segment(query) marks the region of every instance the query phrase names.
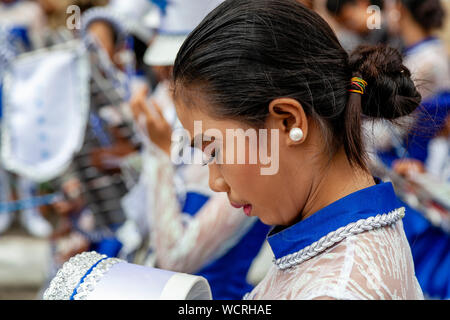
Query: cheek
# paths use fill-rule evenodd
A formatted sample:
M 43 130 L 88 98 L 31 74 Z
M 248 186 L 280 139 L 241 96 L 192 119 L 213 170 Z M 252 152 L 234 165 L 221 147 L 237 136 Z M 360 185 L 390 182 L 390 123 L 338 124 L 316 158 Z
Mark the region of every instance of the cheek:
M 254 210 L 256 211 L 253 213 L 261 218 L 268 215 L 277 214 L 273 211 L 276 210 L 284 194 L 282 190 L 283 187 L 279 181 L 280 180 L 278 176 L 266 176 L 260 174 L 260 165 L 223 165 L 221 169 L 221 173 L 231 190 L 231 195 L 234 199 L 252 204 Z
M 236 192 L 238 196 L 242 193 L 246 194 L 250 192 L 254 189 L 255 185 L 258 181 L 258 168 L 256 165 L 236 164 L 225 164 L 220 166 L 220 170 L 222 175 L 230 187 L 232 191 Z

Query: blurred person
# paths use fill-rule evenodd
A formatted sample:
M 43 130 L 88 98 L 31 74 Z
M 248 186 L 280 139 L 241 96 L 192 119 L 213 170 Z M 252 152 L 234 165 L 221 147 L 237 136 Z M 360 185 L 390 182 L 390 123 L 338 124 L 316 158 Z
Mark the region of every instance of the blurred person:
M 170 82 L 176 54 L 189 33 L 207 12 L 222 1 L 197 0 L 188 2 L 178 1 L 169 2 L 161 8 L 163 15 L 158 33 L 151 43 L 143 60 L 153 68 L 159 82 L 149 101 L 147 88 L 142 88 L 133 98 L 130 103 L 137 126 L 147 137 L 147 146 L 143 151 L 144 172 L 142 177 L 146 183 L 148 226 L 149 224 L 150 244 L 154 250 L 156 267 L 179 272 L 192 273 L 203 276 L 209 281 L 214 299 L 241 299 L 245 293 L 252 289 L 252 285 L 247 282 L 247 277 L 251 264 L 261 249 L 269 227 L 254 218 L 250 218 L 245 215 L 242 208 L 232 208 L 224 194 L 212 194 L 208 188 L 207 167 L 195 164 L 175 165 L 171 162 L 171 150 L 174 146 L 171 140 L 172 132 L 180 128 L 170 90 Z M 189 148 L 188 152 L 199 152 Z
M 428 145 L 428 154 L 425 161 L 413 158 L 404 158 L 394 161 L 393 166 L 393 170 L 403 176 L 408 177 L 417 173 L 429 173 L 434 176 L 435 179 L 443 182 L 450 183 L 450 116 L 447 111 L 447 115 L 441 129 L 434 138 L 432 138 Z
M 388 16 L 397 18 L 397 25 L 394 29 L 398 30 L 405 45 L 403 53 L 405 58 L 405 65 L 411 70 L 412 76 L 422 97 L 423 103 L 411 117 L 406 117 L 400 121 L 406 123 L 401 129 L 386 122 L 379 122 L 373 129 L 373 134 L 376 138 L 374 147 L 386 165 L 391 167 L 393 160 L 404 157 L 411 158 L 424 162 L 428 152 L 428 144 L 438 131 L 442 129 L 448 106 L 450 102 L 448 94 L 450 90 L 450 69 L 448 53 L 442 41 L 433 33 L 442 27 L 445 16 L 445 12 L 439 0 L 399 0 L 390 4 Z M 389 22 L 392 26 L 395 21 Z
M 92 129 L 92 123 L 97 124 L 92 118 L 96 116 L 99 108 L 96 98 L 101 94 L 112 94 L 112 90 L 106 93 L 102 91 L 111 89 L 94 87 L 94 75 L 88 73 L 86 59 L 99 56 L 94 55 L 77 57 L 82 63 L 76 65 L 80 77 L 73 80 L 72 86 L 79 88 L 79 95 L 75 96 L 77 106 L 80 113 L 87 113 L 73 123 L 81 127 L 67 128 L 73 135 L 66 144 L 77 144 L 76 148 L 70 156 L 72 161 L 70 166 L 64 174 L 62 179 L 56 179 L 50 182 L 56 190 L 61 190 L 66 196 L 52 205 L 53 210 L 57 215 L 57 224 L 50 237 L 55 248 L 54 256 L 56 264 L 61 264 L 77 253 L 91 249 L 113 256 L 120 250 L 120 244 L 114 236 L 113 232 L 107 227 L 115 227 L 114 223 L 120 219 L 120 210 L 104 200 L 112 196 L 119 197 L 124 186 L 112 179 L 115 168 L 105 167 L 103 160 L 111 155 L 115 158 L 136 150 L 127 143 L 118 143 L 102 154 L 98 141 L 92 142 L 88 145 L 87 141 L 98 133 L 108 137 L 114 136 L 112 140 L 123 142 L 122 136 L 113 127 Z M 80 47 L 96 43 L 95 53 L 102 54 L 101 60 L 91 61 L 102 79 L 104 85 L 115 80 L 108 78 L 112 74 L 105 71 L 113 71 L 112 76 L 120 74 L 118 69 L 110 59 L 114 58 L 116 53 L 123 48 L 125 32 L 119 20 L 109 12 L 105 11 L 96 15 L 90 15 L 86 7 L 86 15 L 82 15 L 83 29 L 78 31 L 85 42 L 81 42 Z M 85 177 L 89 173 L 101 171 L 96 176 Z M 89 96 L 88 85 L 95 93 Z M 103 184 L 103 188 L 99 191 L 99 179 Z M 81 162 L 82 153 L 88 153 Z M 87 5 L 93 1 L 83 1 Z M 67 100 L 67 105 L 74 102 Z M 69 97 L 63 94 L 60 98 Z M 125 90 L 120 82 L 121 88 L 116 88 Z M 109 128 L 113 132 L 106 132 Z M 119 60 L 117 65 L 122 66 Z M 90 116 L 87 116 L 88 107 Z M 47 51 L 41 51 L 42 55 Z M 76 42 L 74 46 L 80 43 Z
M 428 200 L 419 204 L 420 208 L 415 209 L 408 206 L 409 214 L 404 218 L 405 233 L 411 246 L 417 277 L 425 295 L 431 299 L 450 299 L 450 237 L 448 232 L 449 220 L 449 208 L 444 209 L 439 201 L 437 206 L 433 207 L 433 201 Z M 442 186 L 450 186 L 450 116 L 448 112 L 442 128 L 428 144 L 428 154 L 425 161 L 414 158 L 401 158 L 393 162 L 393 171 L 403 177 L 412 184 L 412 191 L 418 183 L 420 188 L 425 188 L 426 194 L 439 194 L 444 197 L 448 194 Z M 414 192 L 409 197 L 414 196 Z
M 132 62 L 123 60 L 121 54 L 129 50 L 128 45 L 129 31 L 120 15 L 107 6 L 94 7 L 90 6 L 83 11 L 82 18 L 82 25 L 79 34 L 91 53 L 91 63 L 96 65 L 91 80 L 91 88 L 98 93 L 91 96 L 88 130 L 81 149 L 72 161 L 70 184 L 75 186 L 76 193 L 83 193 L 84 197 L 70 197 L 61 206 L 64 210 L 68 210 L 74 233 L 83 235 L 87 240 L 91 249 L 112 256 L 117 256 L 123 245 L 118 238 L 116 232 L 123 224 L 125 220 L 125 214 L 120 204 L 120 198 L 128 191 L 121 170 L 121 161 L 127 156 L 137 151 L 137 146 L 132 139 L 132 133 L 121 111 L 122 105 L 128 98 L 130 81 L 128 71 L 133 67 Z M 87 227 L 82 225 L 84 220 L 94 219 L 93 226 Z
M 66 27 L 67 14 L 66 10 L 70 5 L 74 4 L 74 0 L 36 0 L 40 5 L 46 17 L 48 27 L 54 30 L 60 27 Z
M 35 1 L 25 0 L 0 0 L 0 20 L 1 24 L 15 25 L 19 25 L 28 27 L 33 32 L 38 32 L 43 29 L 46 25 L 47 21 L 43 10 L 39 3 Z
M 442 91 L 450 90 L 450 75 L 449 58 L 448 53 L 444 44 L 436 35 L 436 31 L 440 30 L 444 24 L 446 13 L 442 5 L 440 0 L 397 0 L 395 5 L 392 10 L 396 11 L 398 18 L 398 30 L 405 45 L 404 56 L 405 54 L 405 64 L 411 70 L 414 79 L 424 100 L 432 97 Z
M 15 29 L 22 34 L 22 35 L 27 42 L 27 50 L 31 50 L 35 47 L 42 47 L 43 41 L 44 33 L 48 25 L 48 22 L 45 14 L 42 8 L 38 2 L 30 0 L 0 0 L 0 25 L 6 26 Z
M 428 99 L 423 101 L 413 120 L 409 131 L 405 136 L 402 141 L 397 140 L 396 145 L 391 149 L 378 150 L 379 155 L 381 155 L 386 164 L 390 166 L 396 171 L 406 173 L 405 169 L 412 165 L 422 163 L 416 169 L 424 173 L 423 164 L 428 167 L 427 171 L 434 175 L 437 179 L 445 181 L 445 164 L 446 150 L 444 141 L 447 133 L 448 120 L 450 104 L 450 91 L 444 91 Z M 398 139 L 394 134 L 402 135 L 398 131 L 393 133 L 394 139 Z M 390 128 L 385 128 L 389 132 Z
M 129 138 L 128 131 L 121 128 L 127 120 L 121 112 L 121 104 L 128 100 L 131 93 L 131 83 L 133 74 L 135 67 L 134 60 L 128 57 L 124 58 L 131 50 L 128 45 L 128 41 L 130 37 L 129 31 L 123 17 L 115 10 L 108 6 L 91 8 L 85 11 L 82 16 L 82 23 L 81 36 L 89 44 L 91 40 L 96 45 L 97 49 L 99 68 L 105 77 L 105 81 L 109 82 L 117 91 L 120 96 L 120 101 L 115 102 L 118 105 L 102 105 L 99 109 L 94 111 L 106 122 L 108 134 L 114 140 L 98 148 L 91 150 L 92 160 L 99 169 L 111 173 L 120 171 L 119 163 L 107 165 L 108 158 L 121 158 L 136 151 L 136 145 Z M 107 117 L 112 112 L 115 116 Z
M 119 69 L 123 68 L 120 61 L 117 59 L 119 52 L 125 48 L 125 39 L 127 35 L 127 31 L 122 21 L 118 15 L 107 8 L 103 7 L 93 7 L 83 12 L 82 19 L 82 23 L 81 36 L 84 38 L 89 36 L 96 40 L 102 50 L 106 53 L 109 60 Z
M 329 15 L 337 21 L 336 30 L 337 34 L 344 48 L 349 51 L 354 49 L 361 44 L 372 44 L 374 45 L 383 43 L 395 47 L 399 46 L 398 40 L 392 37 L 383 18 L 383 1 L 377 0 L 326 0 L 326 8 Z M 369 27 L 370 22 L 375 22 L 375 18 L 379 19 L 380 26 Z M 372 10 L 369 10 L 371 6 L 378 9 L 378 13 Z M 374 16 L 379 14 L 379 18 Z
M 83 12 L 81 36 L 85 39 L 94 39 L 102 50 L 101 54 L 106 53 L 108 59 L 113 65 L 108 67 L 109 62 L 105 64 L 106 69 L 113 70 L 114 76 L 125 87 L 128 95 L 134 90 L 134 86 L 146 81 L 150 82 L 153 88 L 156 82 L 155 76 L 149 68 L 144 67 L 143 59 L 146 49 L 152 38 L 155 29 L 159 22 L 159 13 L 157 7 L 148 0 L 135 0 L 131 1 L 111 1 L 107 6 L 89 8 Z M 128 101 L 129 96 L 123 98 Z
M 439 199 L 445 195 L 445 188 L 437 186 L 448 184 L 448 144 L 446 136 L 450 101 L 450 91 L 442 91 L 437 94 L 421 102 L 420 106 L 413 114 L 411 118 L 401 119 L 402 126 L 382 122 L 373 124 L 367 121 L 366 134 L 373 142 L 368 144 L 375 156 L 375 167 L 382 167 L 382 171 L 386 171 L 387 176 L 398 182 L 399 193 L 403 199 L 402 203 L 408 212 L 404 219 L 404 227 L 406 236 L 411 247 L 417 277 L 425 295 L 429 298 L 436 299 L 448 299 L 450 295 L 449 249 L 450 241 L 448 231 L 444 227 L 447 223 L 441 218 L 435 218 L 442 213 L 437 214 L 433 204 L 437 202 L 437 212 L 448 210 L 441 204 Z M 397 178 L 404 175 L 405 179 Z M 422 200 L 424 193 L 427 198 Z
M 401 120 L 405 125 L 401 127 L 384 122 L 376 124 L 371 133 L 374 139 L 375 152 L 387 168 L 395 174 L 400 174 L 410 181 L 418 173 L 424 174 L 433 180 L 448 184 L 448 154 L 446 132 L 448 112 L 450 104 L 450 74 L 448 54 L 443 43 L 435 34 L 442 26 L 446 14 L 439 0 L 401 0 L 391 2 L 388 17 L 394 18 L 390 23 L 400 34 L 405 45 L 404 54 L 405 64 L 411 71 L 412 77 L 422 97 L 421 105 L 412 115 Z M 405 199 L 405 206 L 410 213 L 404 218 L 405 232 L 411 246 L 418 279 L 425 295 L 432 298 L 448 299 L 450 295 L 450 274 L 448 266 L 450 240 L 446 231 L 435 225 L 426 211 L 432 210 L 427 203 L 419 203 L 420 208 L 414 208 L 417 204 L 414 192 Z M 433 195 L 436 190 L 429 189 L 424 191 Z M 423 185 L 425 189 L 434 187 Z
M 128 39 L 130 51 L 122 53 L 123 59 L 132 59 L 133 66 L 132 70 L 129 70 L 132 90 L 141 83 L 148 83 L 153 90 L 158 82 L 152 69 L 147 66 L 144 62 L 144 57 L 146 50 L 154 36 L 155 32 L 159 25 L 161 17 L 159 7 L 150 0 L 133 0 L 129 1 L 113 0 L 108 3 L 107 8 L 116 13 L 121 19 L 126 27 L 127 31 L 129 35 Z

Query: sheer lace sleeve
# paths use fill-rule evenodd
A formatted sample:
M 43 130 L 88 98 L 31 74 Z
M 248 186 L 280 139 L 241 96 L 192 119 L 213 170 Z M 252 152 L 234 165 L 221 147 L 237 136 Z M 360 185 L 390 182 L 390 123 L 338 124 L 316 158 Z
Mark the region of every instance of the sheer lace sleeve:
M 236 209 L 231 206 L 225 193 L 214 193 L 196 215 L 192 217 L 182 213 L 177 197 L 175 187 L 173 182 L 175 173 L 173 164 L 167 156 L 158 150 L 154 155 L 146 154 L 144 159 L 147 181 L 155 186 L 151 195 L 150 206 L 149 210 L 151 223 L 151 242 L 156 251 L 156 258 L 158 267 L 185 273 L 195 273 L 208 262 L 224 254 L 228 249 L 236 244 L 256 220 L 245 216 L 241 209 Z
M 293 299 L 310 300 L 315 299 L 376 300 L 403 299 L 410 300 L 423 299 L 423 294 L 415 276 L 414 267 L 409 245 L 404 234 L 402 222 L 400 221 L 389 227 L 370 231 L 349 237 L 326 250 L 317 256 L 298 265 L 281 271 L 274 265 L 263 280 L 246 298 L 250 299 Z

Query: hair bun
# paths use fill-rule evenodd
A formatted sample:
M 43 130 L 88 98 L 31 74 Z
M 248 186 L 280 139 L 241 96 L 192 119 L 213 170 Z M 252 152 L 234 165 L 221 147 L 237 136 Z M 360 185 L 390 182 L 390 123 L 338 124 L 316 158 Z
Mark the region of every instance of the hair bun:
M 408 115 L 414 111 L 419 105 L 421 101 L 421 96 L 412 80 L 410 71 L 403 65 L 402 56 L 396 49 L 382 45 L 372 46 L 365 45 L 357 47 L 350 55 L 349 63 L 354 75 L 363 78 L 368 84 L 365 93 L 362 97 L 362 110 L 365 115 L 376 118 L 394 119 Z

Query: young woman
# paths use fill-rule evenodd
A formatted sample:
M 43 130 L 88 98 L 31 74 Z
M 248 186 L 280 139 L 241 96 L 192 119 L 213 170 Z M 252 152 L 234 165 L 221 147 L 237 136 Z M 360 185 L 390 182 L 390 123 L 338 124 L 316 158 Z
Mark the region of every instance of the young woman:
M 174 67 L 174 98 L 179 119 L 193 140 L 202 139 L 202 148 L 211 158 L 209 183 L 213 190 L 227 195 L 231 204 L 273 226 L 267 238 L 274 254 L 274 265 L 257 287 L 245 297 L 256 299 L 422 299 L 423 295 L 415 277 L 410 248 L 404 234 L 401 218 L 406 213 L 398 201 L 390 183 L 384 183 L 373 177 L 367 169 L 361 131 L 362 117 L 393 119 L 409 114 L 416 109 L 421 99 L 397 51 L 384 47 L 365 47 L 357 49 L 350 57 L 341 46 L 332 30 L 320 16 L 294 0 L 227 0 L 207 16 L 191 34 L 180 49 Z M 268 162 L 252 163 L 247 155 L 255 148 L 247 139 L 244 151 L 225 140 L 227 130 L 267 129 L 267 142 L 274 138 L 275 144 L 257 146 L 258 151 L 269 151 L 271 159 L 279 158 L 279 169 L 271 174 L 261 174 Z M 232 151 L 245 152 L 245 164 L 230 161 L 224 163 L 218 160 Z M 201 121 L 201 133 L 198 126 L 193 121 Z

